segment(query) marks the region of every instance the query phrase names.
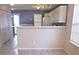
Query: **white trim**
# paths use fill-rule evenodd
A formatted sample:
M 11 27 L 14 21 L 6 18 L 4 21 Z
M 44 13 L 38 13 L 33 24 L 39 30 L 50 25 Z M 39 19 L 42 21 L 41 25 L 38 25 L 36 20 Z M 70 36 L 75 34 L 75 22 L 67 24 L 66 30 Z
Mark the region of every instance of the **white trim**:
M 24 29 L 66 29 L 66 26 L 17 26 L 17 28 Z
M 68 54 L 66 55 L 71 55 L 68 51 L 64 49 L 64 51 Z
M 70 43 L 78 47 L 79 47 L 79 44 L 76 43 L 71 40 L 70 39 Z
M 64 48 L 18 48 L 18 50 L 59 50 L 63 49 L 64 51 Z

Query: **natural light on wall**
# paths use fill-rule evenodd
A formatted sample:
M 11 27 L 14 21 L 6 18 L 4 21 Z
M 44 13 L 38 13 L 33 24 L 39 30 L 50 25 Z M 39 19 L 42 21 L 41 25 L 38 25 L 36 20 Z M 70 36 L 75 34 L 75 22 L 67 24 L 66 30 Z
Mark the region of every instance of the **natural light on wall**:
M 74 11 L 73 20 L 72 26 L 71 37 L 71 41 L 70 39 L 71 43 L 72 43 L 79 47 L 79 5 L 75 5 L 74 7 Z
M 19 26 L 19 15 L 14 15 L 14 26 Z
M 14 21 L 15 33 L 17 33 L 17 27 L 21 25 L 19 23 L 20 21 L 19 22 L 20 19 L 20 18 L 18 14 L 14 14 Z

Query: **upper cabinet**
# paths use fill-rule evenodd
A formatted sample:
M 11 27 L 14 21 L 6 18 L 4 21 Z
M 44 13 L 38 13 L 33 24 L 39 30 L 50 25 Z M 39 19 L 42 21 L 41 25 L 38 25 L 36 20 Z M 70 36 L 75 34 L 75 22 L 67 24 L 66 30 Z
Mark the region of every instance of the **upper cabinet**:
M 67 11 L 67 5 L 60 5 L 60 6 L 54 9 L 49 13 L 48 14 L 48 15 L 43 17 L 43 20 L 46 20 L 42 23 L 45 23 L 47 21 L 48 21 L 47 24 L 44 25 L 47 26 L 65 26 L 66 25 L 66 21 Z
M 42 15 L 40 14 L 34 14 L 34 26 L 41 26 L 42 24 L 41 25 Z

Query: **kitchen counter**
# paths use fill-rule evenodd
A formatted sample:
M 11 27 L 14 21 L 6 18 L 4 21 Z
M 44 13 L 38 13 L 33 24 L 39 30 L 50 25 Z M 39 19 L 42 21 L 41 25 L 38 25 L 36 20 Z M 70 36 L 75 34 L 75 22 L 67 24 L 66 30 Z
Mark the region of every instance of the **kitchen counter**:
M 17 39 L 18 43 L 17 48 L 20 49 L 47 49 L 60 48 L 64 48 L 64 42 L 66 37 L 65 33 L 66 35 L 66 26 L 18 26 L 17 29 Z
M 34 29 L 32 28 L 37 29 L 66 29 L 66 26 L 17 26 L 17 28 L 21 28 L 30 29 Z

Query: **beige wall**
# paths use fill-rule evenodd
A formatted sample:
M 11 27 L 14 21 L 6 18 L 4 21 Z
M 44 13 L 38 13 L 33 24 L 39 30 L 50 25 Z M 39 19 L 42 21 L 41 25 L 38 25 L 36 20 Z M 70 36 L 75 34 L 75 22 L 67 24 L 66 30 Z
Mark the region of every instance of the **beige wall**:
M 55 27 L 57 28 L 53 27 L 51 28 L 47 28 L 39 27 L 41 28 L 35 27 L 37 28 L 31 27 L 33 28 L 24 27 L 20 28 L 22 27 L 18 27 L 18 31 L 17 29 L 18 33 L 18 48 L 22 48 L 20 49 L 24 48 L 28 49 L 26 48 L 35 48 L 39 49 L 37 48 L 42 49 L 61 49 L 59 48 L 63 49 L 64 48 L 65 36 L 66 38 L 65 34 L 65 30 L 66 31 L 64 27 Z
M 2 46 L 7 40 L 8 42 L 8 40 L 13 38 L 12 35 L 12 27 L 11 14 L 10 7 L 11 9 L 10 5 L 6 4 L 5 6 L 5 4 L 1 4 L 0 7 L 0 46 Z
M 66 41 L 64 50 L 69 54 L 79 54 L 79 47 L 76 46 L 69 42 L 70 40 L 71 29 L 73 16 L 73 12 L 74 4 L 73 6 L 72 4 L 68 6 L 68 10 L 67 19 L 67 34 L 66 32 L 67 36 L 67 39 L 64 41 Z

